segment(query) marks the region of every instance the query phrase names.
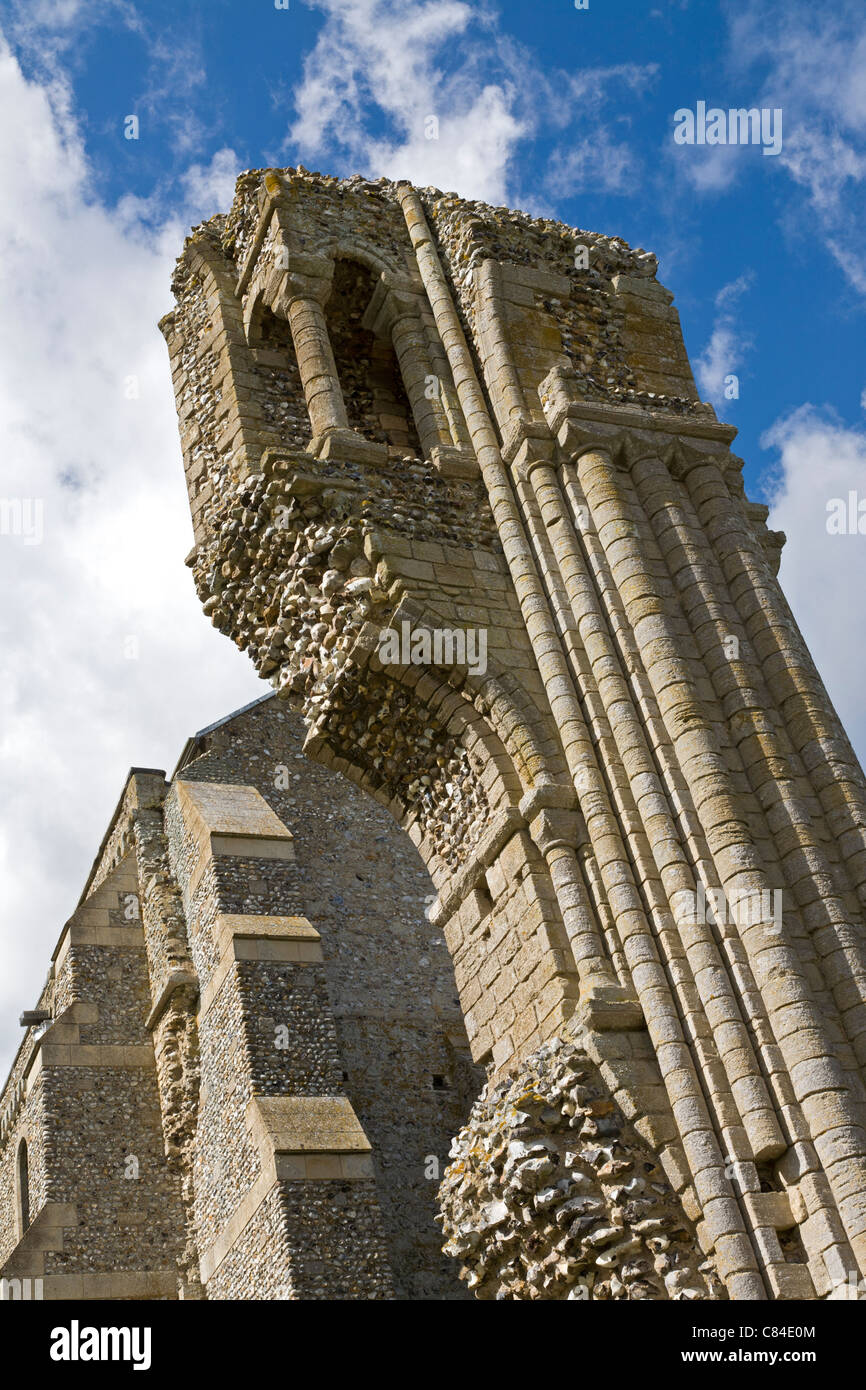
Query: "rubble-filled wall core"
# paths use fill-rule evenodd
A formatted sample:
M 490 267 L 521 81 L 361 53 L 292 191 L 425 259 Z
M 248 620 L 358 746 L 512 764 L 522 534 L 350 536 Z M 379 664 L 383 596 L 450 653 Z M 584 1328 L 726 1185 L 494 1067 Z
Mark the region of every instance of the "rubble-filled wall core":
M 447 1252 L 461 1259 L 466 1283 L 483 1299 L 647 1300 L 724 1298 L 711 1258 L 701 1258 L 695 1234 L 654 1155 L 627 1124 L 611 1098 L 578 1034 L 567 1043 L 556 1037 L 543 1046 L 512 1076 L 486 1089 L 454 1144 L 453 1162 L 442 1188 L 442 1219 Z
M 782 536 L 766 529 L 767 508 L 746 498 L 731 428 L 697 397 L 671 293 L 657 281 L 655 257 L 620 240 L 411 185 L 278 169 L 242 174 L 231 210 L 194 229 L 176 266 L 175 309 L 164 318 L 195 537 L 188 563 L 205 615 L 247 654 L 276 695 L 192 740 L 174 777 L 134 771 L 71 927 L 75 970 L 62 951 L 40 1004 L 53 1021 L 40 1039 L 29 1032 L 2 1100 L 0 1165 L 7 1266 L 35 1271 L 75 1252 L 78 1196 L 55 1161 L 53 1093 L 61 1038 L 69 1082 L 81 1075 L 120 1115 L 130 1067 L 143 1074 L 139 1149 L 161 1136 L 130 1230 L 159 1190 L 173 1206 L 172 1241 L 127 1238 L 125 1283 L 166 1297 L 211 1298 L 790 1299 L 843 1298 L 866 1270 L 866 782 L 777 582 Z M 113 875 L 134 874 L 141 917 L 117 943 L 132 955 L 117 980 L 142 1006 L 121 1040 L 92 947 L 115 944 L 75 933 L 109 930 Z M 31 1226 L 21 1236 L 20 1154 L 26 1140 Z M 108 1195 L 113 1233 L 125 1229 Z

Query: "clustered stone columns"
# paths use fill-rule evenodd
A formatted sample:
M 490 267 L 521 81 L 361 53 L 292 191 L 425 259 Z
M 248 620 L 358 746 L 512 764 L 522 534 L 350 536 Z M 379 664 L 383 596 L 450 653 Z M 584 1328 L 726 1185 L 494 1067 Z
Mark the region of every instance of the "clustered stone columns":
M 666 728 L 687 781 L 704 834 L 729 902 L 746 893 L 753 902 L 769 902 L 773 888 L 740 810 L 740 802 L 685 654 L 682 633 L 668 614 L 658 558 L 650 549 L 628 498 L 626 481 L 607 452 L 588 448 L 576 459 L 576 472 L 615 585 L 622 596 L 627 617 Z M 863 1248 L 863 1201 L 850 1190 L 850 1166 L 860 1167 L 866 1148 L 857 1109 L 847 1102 L 847 1082 L 795 951 L 769 920 L 758 920 L 755 913 L 738 928 L 752 971 L 769 1009 L 782 1060 L 825 1163 L 853 1249 Z M 752 1090 L 762 1099 L 763 1085 L 747 1062 L 744 1080 L 751 1069 Z M 827 1127 L 828 1107 L 837 1112 L 828 1140 L 820 1137 Z M 709 1010 L 727 1030 L 730 1020 L 716 1008 Z
M 708 1018 L 720 1013 L 726 1024 L 721 1052 L 732 1094 L 739 1105 L 755 1157 L 763 1160 L 778 1154 L 784 1146 L 729 978 L 724 971 L 713 934 L 707 922 L 685 920 L 675 924 L 669 905 L 684 893 L 695 894 L 698 873 L 715 883 L 713 863 L 704 852 L 694 869 L 689 865 L 675 826 L 646 735 L 622 672 L 618 652 L 602 611 L 571 520 L 552 468 L 537 468 L 531 473 L 542 512 L 554 533 L 560 529 L 561 568 L 575 613 L 579 613 L 579 628 L 612 739 L 610 774 L 620 799 L 634 810 L 630 849 L 659 927 L 659 940 L 670 968 L 681 978 L 683 968 L 691 974 L 685 1011 L 699 1038 Z M 585 502 L 576 500 L 573 481 L 570 498 L 574 516 L 585 516 Z M 627 624 L 617 628 L 623 646 L 632 646 Z M 654 715 L 658 712 L 652 692 L 645 689 L 643 695 Z M 741 1077 L 737 1070 L 743 1058 L 749 1061 L 749 1076 Z M 642 789 L 643 815 L 634 797 L 632 786 Z M 629 665 L 633 673 L 639 668 L 638 653 L 632 650 Z M 652 839 L 644 830 L 647 823 L 652 824 Z M 712 1068 L 715 1059 L 708 1055 L 705 1063 Z
M 780 839 L 785 860 L 797 858 L 803 871 L 794 881 L 793 892 L 802 907 L 812 903 L 810 951 L 816 948 L 832 974 L 833 995 L 855 1049 L 866 1046 L 866 960 L 862 941 L 852 923 L 830 863 L 817 834 L 803 792 L 805 772 L 784 728 L 778 725 L 749 641 L 731 603 L 725 599 L 725 586 L 712 550 L 699 544 L 700 528 L 688 493 L 670 501 L 671 473 L 657 458 L 636 461 L 631 471 L 637 494 L 653 528 L 655 539 L 674 572 L 678 555 L 688 556 L 690 593 L 681 596 L 697 646 L 722 707 L 731 717 L 731 726 L 750 781 Z M 735 634 L 739 647 L 736 659 L 718 658 L 729 635 Z M 821 875 L 822 895 L 813 903 L 810 885 L 815 871 Z
M 768 698 L 785 711 L 783 752 L 789 763 L 793 752 L 799 769 L 806 773 L 832 825 L 839 830 L 847 874 L 863 907 L 866 898 L 866 784 L 841 725 L 827 713 L 833 708 L 777 583 L 739 508 L 732 508 L 723 475 L 717 461 L 701 456 L 683 461 L 682 478 L 688 515 L 712 540 L 711 558 L 705 561 L 729 587 L 736 606 L 734 612 L 751 641 L 743 644 L 742 659 L 752 652 L 763 661 Z M 866 958 L 860 934 L 853 929 L 835 888 L 825 876 L 819 909 L 833 914 L 832 930 L 825 933 L 828 950 L 819 949 L 822 956 L 836 955 L 838 964 L 834 993 L 860 1064 L 866 1061 Z M 762 723 L 755 740 L 767 767 L 786 765 L 772 763 L 780 735 Z M 807 832 L 811 818 L 805 806 L 790 811 L 799 836 Z M 790 801 L 792 779 L 789 772 L 780 783 L 780 800 Z M 745 674 L 743 661 L 732 670 Z M 749 679 L 754 684 L 756 674 L 752 663 Z M 805 843 L 813 850 L 815 841 L 811 836 Z M 832 964 L 825 958 L 824 970 Z
M 552 614 L 549 609 L 532 552 L 470 354 L 417 193 L 407 185 L 401 185 L 401 202 L 439 334 L 445 347 L 453 377 L 497 525 L 514 586 L 560 736 L 571 776 L 578 786 L 593 752 Z M 580 932 L 590 947 L 576 963 L 589 999 L 599 987 L 604 990 L 605 1005 L 615 1001 L 629 1004 L 629 993 L 617 982 L 596 924 L 582 916 Z M 569 900 L 564 906 L 572 919 L 576 904 Z
M 762 1286 L 740 1213 L 725 1176 L 726 1154 L 746 1154 L 744 1129 L 735 1105 L 725 1102 L 730 1082 L 717 1076 L 711 1091 L 716 1120 L 727 1144 L 725 1154 L 719 1147 L 681 1019 L 686 1018 L 704 1071 L 711 1076 L 718 1071 L 718 1059 L 667 899 L 634 798 L 627 770 L 647 776 L 652 766 L 637 719 L 632 716 L 631 696 L 619 672 L 619 663 L 585 567 L 571 517 L 553 465 L 544 456 L 551 448 L 532 438 L 519 449 L 514 463 L 519 487 L 532 487 L 523 500 L 530 519 L 534 500 L 544 525 L 551 603 L 577 625 L 580 644 L 566 644 L 576 680 L 594 730 L 586 728 L 587 758 L 578 788 L 587 823 L 586 859 L 597 864 L 600 898 L 612 908 L 630 985 L 637 989 L 687 1157 L 699 1192 L 709 1203 L 707 1221 L 718 1250 L 726 1252 L 726 1273 L 739 1276 L 741 1296 L 756 1296 Z M 765 1100 L 757 1138 L 765 1154 L 777 1153 L 785 1146 Z M 592 734 L 606 752 L 605 771 L 625 826 L 625 840 L 600 767 L 590 753 Z M 733 1039 L 748 1047 L 742 1023 Z M 621 1019 L 619 1027 L 638 1026 L 636 1020 Z M 754 1097 L 740 1095 L 754 1106 Z M 536 545 L 543 546 L 535 527 Z

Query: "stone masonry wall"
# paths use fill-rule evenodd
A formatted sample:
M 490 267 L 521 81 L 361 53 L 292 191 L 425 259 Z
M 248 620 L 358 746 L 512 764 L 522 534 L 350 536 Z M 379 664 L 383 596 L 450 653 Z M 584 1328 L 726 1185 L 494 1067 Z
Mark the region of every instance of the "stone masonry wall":
M 146 1024 L 151 1005 L 136 874 L 127 857 L 92 891 L 69 922 L 57 952 L 52 979 L 39 1004 L 53 1013 L 53 1021 L 35 1037 L 31 1031 L 4 1096 L 19 1074 L 28 1069 L 28 1097 L 4 1145 L 2 1179 L 3 1244 L 0 1248 L 0 1265 L 8 1276 L 42 1278 L 46 1297 L 98 1297 L 111 1288 L 118 1297 L 174 1296 L 176 1262 L 183 1230 L 178 1185 L 166 1165 L 153 1050 Z M 31 1227 L 22 1239 L 10 1208 L 16 1191 L 12 1170 L 18 1139 L 28 1137 Z
M 578 1025 L 609 1096 L 657 1161 L 731 1298 L 830 1296 L 866 1258 L 866 783 L 776 582 L 781 537 L 766 530 L 766 510 L 745 498 L 731 429 L 697 398 L 671 293 L 656 280 L 656 258 L 619 240 L 400 182 L 337 179 L 290 168 L 244 174 L 231 211 L 194 230 L 177 265 L 178 310 L 163 320 L 178 398 L 196 541 L 189 562 L 205 611 L 308 723 L 307 752 L 383 804 L 415 843 L 438 895 L 428 914 L 450 947 L 472 1055 L 501 1079 Z M 257 324 L 267 311 L 287 325 L 310 425 L 309 441 L 275 440 L 252 382 Z M 487 638 L 487 658 L 384 655 L 383 636 L 406 625 L 426 633 L 477 628 Z M 195 473 L 190 370 L 213 351 L 222 395 L 203 485 Z M 392 351 L 418 441 L 376 411 L 377 367 Z M 183 299 L 194 280 L 206 299 L 213 337 L 188 317 Z
M 51 1026 L 28 1033 L 0 1103 L 0 1271 L 45 1278 L 49 1297 L 382 1298 L 756 1299 L 838 1298 L 866 1269 L 866 781 L 777 583 L 781 537 L 745 493 L 732 430 L 697 398 L 676 312 L 651 254 L 613 238 L 408 184 L 322 176 L 297 168 L 243 174 L 231 209 L 192 230 L 174 273 L 175 310 L 164 318 L 196 544 L 187 560 L 206 616 L 248 654 L 276 695 L 195 736 L 170 787 L 161 772 L 134 768 L 42 997 Z M 31 1227 L 17 1231 L 15 1156 L 22 1137 L 31 1144 Z M 462 1264 L 462 1287 L 438 1251 L 433 1191 L 456 1133 L 438 1200 L 448 1251 Z M 120 1176 L 124 1148 L 139 1176 Z
M 282 909 L 302 910 L 321 935 L 324 965 L 319 984 L 306 988 L 292 1008 L 304 1007 L 304 1019 L 288 1013 L 277 986 L 272 1004 L 264 987 L 261 1014 L 250 1022 L 251 1071 L 257 1091 L 280 1090 L 282 1071 L 287 1065 L 298 1090 L 342 1090 L 350 1099 L 372 1145 L 378 1189 L 398 1293 L 404 1297 L 456 1297 L 461 1291 L 440 1252 L 435 1216 L 436 1173 L 444 1170 L 451 1138 L 467 1115 L 484 1077 L 472 1068 L 445 938 L 424 920 L 424 905 L 430 894 L 430 880 L 398 826 L 347 782 L 310 763 L 302 752 L 304 732 L 300 719 L 273 697 L 207 734 L 181 772 L 182 778 L 226 783 L 235 779 L 254 784 L 294 835 L 295 861 L 288 876 L 294 896 Z M 325 1070 L 311 1085 L 303 1080 L 302 1057 L 274 1050 L 274 1020 L 289 1025 L 289 1040 L 303 1037 L 303 1056 L 320 1056 Z M 229 1059 L 219 1089 L 204 1100 L 225 1122 L 232 1113 L 241 1116 L 247 1097 L 229 1099 L 233 1072 Z M 336 1050 L 329 1053 L 327 1029 L 312 1054 L 309 1047 L 326 1014 L 328 997 L 336 1029 Z M 236 1037 L 237 1025 L 220 1016 L 207 1037 Z M 225 911 L 262 911 L 262 902 L 224 902 Z M 315 992 L 326 984 L 327 998 Z M 212 1051 L 203 1037 L 203 1053 Z

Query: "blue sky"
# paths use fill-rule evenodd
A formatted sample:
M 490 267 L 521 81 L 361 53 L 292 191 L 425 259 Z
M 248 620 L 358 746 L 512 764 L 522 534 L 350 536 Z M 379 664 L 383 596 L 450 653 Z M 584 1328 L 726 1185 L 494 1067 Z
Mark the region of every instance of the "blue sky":
M 229 206 L 235 175 L 245 167 L 296 163 L 329 172 L 405 177 L 619 236 L 658 254 L 661 281 L 674 291 L 701 393 L 738 429 L 749 494 L 773 503 L 772 522 L 789 533 L 781 577 L 834 698 L 862 753 L 866 750 L 866 619 L 863 612 L 866 536 L 828 536 L 826 503 L 855 489 L 866 499 L 866 11 L 861 0 L 845 3 L 590 0 L 586 11 L 565 0 L 527 4 L 442 0 L 293 0 L 282 10 L 270 0 L 0 0 L 0 418 L 5 496 L 38 498 L 45 508 L 40 543 L 0 536 L 0 576 L 18 601 L 0 619 L 6 661 L 0 705 L 0 774 L 7 793 L 0 822 L 0 1052 L 13 1046 L 10 1016 L 33 1001 L 53 942 L 75 901 L 130 764 L 172 767 L 186 736 L 263 690 L 246 661 L 201 618 L 183 561 L 190 537 L 166 354 L 155 324 L 170 305 L 169 272 L 189 224 Z M 775 158 L 754 147 L 679 147 L 672 138 L 676 110 L 707 106 L 782 108 L 783 147 Z M 739 399 L 722 399 L 723 379 L 739 378 Z M 123 136 L 129 115 L 139 118 L 139 139 Z M 438 117 L 439 139 L 424 136 L 431 115 Z
M 392 5 L 361 0 L 317 4 L 230 0 L 68 5 L 0 5 L 25 73 L 33 79 L 63 73 L 91 166 L 93 193 L 109 205 L 131 197 L 145 201 L 156 222 L 178 201 L 191 165 L 237 168 L 302 162 L 327 171 L 419 175 L 415 167 L 426 113 L 452 123 L 440 161 L 444 183 L 612 234 L 658 253 L 661 278 L 675 290 L 692 360 L 700 359 L 722 319 L 727 367 L 740 377 L 740 398 L 725 403 L 757 488 L 770 460 L 758 441 L 770 424 L 807 400 L 835 407 L 843 420 L 861 421 L 866 271 L 862 140 L 866 126 L 866 24 L 860 4 L 834 5 L 828 18 L 811 5 L 735 5 L 706 0 L 652 6 L 633 0 L 592 0 L 585 11 L 564 0 L 538 3 Z M 783 109 L 784 155 L 774 159 L 755 147 L 703 150 L 673 144 L 673 112 L 701 99 L 711 106 L 779 106 Z M 342 99 L 331 113 L 320 110 L 317 86 L 337 58 L 344 59 Z M 462 127 L 483 87 L 498 93 L 486 131 Z M 836 179 L 821 181 L 836 139 L 847 149 Z M 124 139 L 124 116 L 138 114 L 140 139 Z M 720 314 L 715 298 L 731 284 L 730 313 Z M 815 73 L 833 80 L 828 93 L 816 90 Z M 398 94 L 376 80 L 389 67 Z M 471 147 L 462 163 L 454 154 L 465 139 Z

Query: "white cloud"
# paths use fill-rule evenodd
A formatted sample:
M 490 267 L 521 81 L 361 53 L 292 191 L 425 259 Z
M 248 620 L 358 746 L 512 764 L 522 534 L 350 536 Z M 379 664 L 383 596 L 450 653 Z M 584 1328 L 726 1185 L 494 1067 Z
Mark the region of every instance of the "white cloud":
M 0 1054 L 7 1060 L 16 1041 L 16 1013 L 34 1003 L 55 940 L 76 902 L 130 764 L 172 767 L 186 736 L 262 690 L 248 662 L 203 620 L 184 561 L 191 539 L 167 356 L 156 322 L 170 305 L 170 266 L 191 220 L 225 202 L 234 159 L 230 150 L 188 173 L 188 204 L 153 229 L 153 208 L 128 200 L 117 210 L 99 204 L 62 87 L 27 82 L 7 48 L 0 48 L 0 293 L 4 306 L 0 353 L 0 440 L 4 499 L 39 499 L 44 509 L 44 540 L 29 546 L 22 535 L 0 534 L 0 578 L 6 598 L 1 617 L 5 672 L 0 694 L 0 774 L 5 792 L 0 847 Z M 128 659 L 129 637 L 138 641 L 138 659 Z
M 196 208 L 201 217 L 208 217 L 218 212 L 226 212 L 232 206 L 236 181 L 243 167 L 234 150 L 230 148 L 223 148 L 215 153 L 208 165 L 195 164 L 188 169 L 182 180 L 187 203 Z
M 542 72 L 529 52 L 499 33 L 488 10 L 451 0 L 304 0 L 326 16 L 316 44 L 305 61 L 303 81 L 295 94 L 297 115 L 284 146 L 304 161 L 327 153 L 331 168 L 337 158 L 343 171 L 409 178 L 419 186 L 432 185 L 497 204 L 514 197 L 514 157 L 517 146 L 544 126 L 551 131 L 567 131 L 580 113 L 579 135 L 555 149 L 547 171 L 537 171 L 536 195 L 542 185 L 553 195 L 569 195 L 589 181 L 616 192 L 634 166 L 629 147 L 604 126 L 599 110 L 608 86 L 626 87 L 639 95 L 654 78 L 656 66 L 630 64 L 557 73 Z M 389 134 L 372 134 L 369 121 L 374 111 L 385 118 Z M 558 22 L 572 23 L 575 14 L 564 13 Z
M 297 117 L 286 142 L 307 159 L 336 148 L 351 165 L 375 176 L 410 177 L 420 185 L 434 184 L 497 201 L 504 196 L 505 174 L 512 148 L 526 127 L 513 113 L 514 93 L 511 81 L 479 82 L 480 39 L 466 36 L 479 22 L 471 7 L 457 0 L 429 0 L 425 3 L 398 3 L 394 0 L 315 0 L 314 6 L 326 16 L 315 47 L 305 60 L 303 82 L 295 94 Z M 394 132 L 392 138 L 371 136 L 366 114 L 372 104 L 387 116 Z M 459 43 L 463 63 L 449 76 L 437 62 L 447 56 L 447 46 Z
M 622 192 L 635 171 L 636 161 L 632 150 L 624 144 L 617 145 L 603 134 L 584 139 L 567 149 L 560 148 L 554 151 L 548 163 L 545 179 L 545 190 L 554 197 L 570 197 L 582 191 L 589 191 L 596 195 L 602 192 Z
M 60 64 L 74 62 L 87 32 L 108 22 L 115 22 L 130 31 L 141 33 L 142 21 L 134 5 L 127 0 L 9 0 L 7 17 L 4 22 L 8 36 L 16 46 L 26 47 L 43 71 L 60 73 Z
M 678 169 L 695 189 L 703 193 L 719 193 L 728 190 L 743 172 L 745 159 L 752 158 L 753 151 L 744 152 L 743 148 L 737 145 L 700 146 L 696 145 L 674 145 L 671 137 L 669 152 L 676 161 Z
M 747 171 L 788 180 L 782 221 L 788 234 L 813 239 L 831 255 L 856 293 L 866 295 L 866 256 L 863 249 L 862 225 L 866 214 L 866 13 L 861 0 L 839 0 L 838 5 L 821 7 L 803 0 L 751 0 L 724 6 L 728 21 L 727 94 L 714 95 L 707 105 L 728 109 L 745 107 L 781 111 L 782 146 L 778 156 L 761 158 L 756 149 L 733 145 L 675 145 L 669 130 L 664 149 L 675 170 L 698 193 L 710 195 L 729 192 Z
M 710 339 L 694 364 L 697 380 L 704 397 L 716 406 L 725 402 L 726 378 L 738 373 L 746 354 L 752 345 L 751 339 L 737 328 L 735 306 L 740 296 L 747 291 L 753 280 L 752 273 L 746 273 L 721 288 L 715 298 L 715 305 L 718 312 Z
M 812 4 L 758 4 L 753 0 L 748 6 L 729 7 L 731 52 L 736 66 L 744 74 L 763 68 L 762 86 L 753 104 L 783 108 L 784 139 L 780 156 L 766 163 L 779 164 L 802 190 L 821 236 L 855 290 L 866 295 L 866 257 L 863 252 L 862 224 L 866 209 L 866 17 L 861 0 L 844 0 L 836 6 L 823 8 Z
M 768 525 L 786 532 L 788 540 L 782 555 L 781 583 L 837 710 L 862 759 L 866 753 L 866 711 L 861 694 L 866 686 L 866 609 L 862 601 L 866 571 L 866 535 L 827 533 L 828 503 L 853 493 L 866 500 L 866 430 L 849 428 L 828 411 L 806 405 L 776 422 L 761 439 L 762 446 L 778 450 L 778 466 L 770 496 L 771 510 Z
M 159 21 L 131 0 L 7 0 L 6 36 L 14 51 L 26 54 L 32 71 L 54 88 L 68 90 L 70 79 L 84 63 L 93 33 L 119 31 L 123 34 L 123 50 L 128 52 L 128 34 L 136 37 L 135 55 L 120 69 L 126 90 L 119 95 L 118 124 L 129 115 L 137 115 L 143 140 L 155 129 L 167 126 L 174 155 L 180 159 L 205 146 L 214 137 L 211 121 L 213 102 L 205 122 L 194 112 L 205 86 L 207 76 L 203 58 L 200 27 L 185 14 Z
M 436 139 L 427 139 L 423 133 L 422 110 L 418 111 L 419 120 L 407 129 L 404 140 L 370 140 L 367 157 L 376 173 L 381 171 L 394 178 L 410 177 L 417 185 L 447 187 L 497 204 L 506 197 L 506 176 L 514 145 L 527 129 L 512 113 L 507 92 L 493 83 L 481 89 L 470 103 L 454 110 L 446 99 L 436 104 L 445 114 L 436 117 L 436 105 L 428 110 L 439 123 Z

